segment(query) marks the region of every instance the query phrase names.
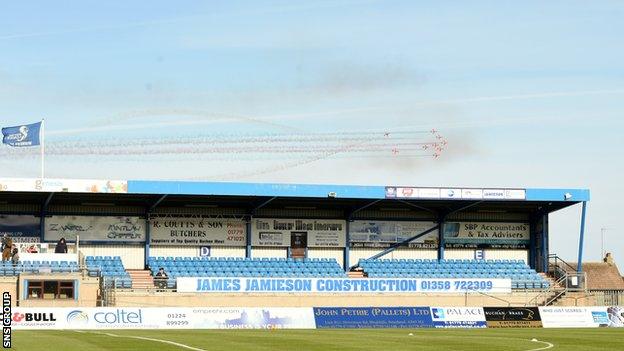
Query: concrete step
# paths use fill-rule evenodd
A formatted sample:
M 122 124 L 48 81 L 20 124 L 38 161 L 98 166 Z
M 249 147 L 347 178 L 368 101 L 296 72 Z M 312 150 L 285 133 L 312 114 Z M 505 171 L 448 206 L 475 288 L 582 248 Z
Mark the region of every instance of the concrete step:
M 347 274 L 349 278 L 364 278 L 364 274 L 363 271 L 351 271 L 347 273 Z
M 149 270 L 127 270 L 129 275 L 132 280 L 132 288 L 137 289 L 154 288 L 154 283 L 153 278 Z

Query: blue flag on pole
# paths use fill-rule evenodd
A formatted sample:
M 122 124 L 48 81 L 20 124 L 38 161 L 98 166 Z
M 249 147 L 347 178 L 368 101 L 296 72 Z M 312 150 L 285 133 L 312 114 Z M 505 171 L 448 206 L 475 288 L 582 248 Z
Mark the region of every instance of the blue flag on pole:
M 36 146 L 40 145 L 40 134 L 41 126 L 42 122 L 32 124 L 10 127 L 2 128 L 2 132 L 3 138 L 2 142 L 7 145 L 15 147 L 25 147 Z

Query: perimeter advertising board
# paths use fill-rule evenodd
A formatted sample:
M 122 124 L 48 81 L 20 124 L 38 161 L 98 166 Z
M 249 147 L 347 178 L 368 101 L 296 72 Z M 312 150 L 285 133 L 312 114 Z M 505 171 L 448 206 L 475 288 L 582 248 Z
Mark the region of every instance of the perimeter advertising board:
M 45 241 L 57 241 L 61 238 L 65 238 L 69 242 L 74 242 L 79 235 L 81 241 L 132 242 L 145 242 L 145 219 L 139 217 L 119 216 L 52 216 L 45 219 L 45 232 L 44 237 Z
M 488 328 L 537 328 L 542 327 L 541 319 L 538 307 L 485 307 L 483 308 Z
M 241 220 L 229 219 L 222 219 L 195 217 L 154 217 L 150 219 L 150 245 L 157 245 L 196 246 L 246 246 L 246 229 L 245 222 Z
M 484 312 L 482 307 L 431 307 L 431 314 L 434 327 L 439 328 L 486 328 L 486 321 Z
M 352 247 L 387 247 L 415 236 L 436 226 L 436 222 L 398 221 L 369 221 L 357 220 L 349 223 L 349 233 L 350 243 Z M 437 229 L 410 242 L 408 246 L 412 248 L 422 248 L 433 249 L 438 247 L 438 231 Z
M 12 312 L 12 328 L 17 329 L 188 329 L 272 329 L 276 328 L 309 329 L 315 328 L 314 318 L 312 308 L 137 308 L 127 307 L 113 308 L 22 308 L 14 307 Z
M 11 316 L 11 327 L 18 330 L 29 329 L 193 329 L 300 329 L 327 328 L 414 328 L 425 327 L 448 328 L 462 328 L 543 327 L 538 308 L 512 307 L 366 307 L 265 308 L 227 307 L 185 307 L 167 308 L 115 307 L 89 308 L 72 307 L 66 308 L 30 308 L 12 307 Z M 539 307 L 545 313 L 543 326 L 548 328 L 563 327 L 624 327 L 624 308 L 617 306 L 599 306 L 595 307 Z
M 313 309 L 317 328 L 428 328 L 433 326 L 429 307 L 322 307 Z
M 540 307 L 539 309 L 544 328 L 577 328 L 600 327 L 624 327 L 624 308 L 616 306 L 597 306 L 593 307 Z

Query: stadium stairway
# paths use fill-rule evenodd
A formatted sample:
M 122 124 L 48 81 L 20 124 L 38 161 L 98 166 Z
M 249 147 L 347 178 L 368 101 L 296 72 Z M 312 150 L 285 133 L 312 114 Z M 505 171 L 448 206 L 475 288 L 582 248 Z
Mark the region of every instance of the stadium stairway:
M 351 271 L 347 273 L 348 277 L 351 278 L 364 278 L 364 272 L 360 270 L 358 271 Z
M 548 287 L 556 287 L 557 285 L 556 280 L 552 277 L 549 275 L 545 273 L 538 273 L 539 276 L 542 277 L 543 280 L 549 283 Z
M 149 270 L 135 269 L 126 269 L 132 281 L 132 287 L 136 289 L 143 289 L 154 288 L 154 283 L 153 278 Z

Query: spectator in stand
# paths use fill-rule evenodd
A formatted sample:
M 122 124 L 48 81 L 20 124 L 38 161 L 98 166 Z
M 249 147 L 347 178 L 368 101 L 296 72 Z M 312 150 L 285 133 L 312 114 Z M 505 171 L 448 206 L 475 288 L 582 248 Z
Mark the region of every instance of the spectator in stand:
M 19 251 L 17 247 L 15 247 L 14 249 L 13 247 L 11 259 L 13 267 L 16 267 L 19 261 Z
M 56 245 L 55 249 L 55 253 L 67 253 L 67 246 L 65 238 L 61 237 L 63 238 L 60 238 Z
M 163 267 L 160 267 L 158 272 L 157 273 L 154 277 L 154 279 L 155 285 L 161 289 L 166 289 L 167 285 L 168 276 Z
M 8 240 L 8 234 L 5 233 L 2 238 L 0 251 L 3 251 L 5 248 L 7 244 Z
M 11 254 L 13 243 L 12 239 L 5 233 L 2 238 L 1 246 L 0 250 L 2 253 L 2 260 L 5 261 L 9 261 L 11 258 Z

